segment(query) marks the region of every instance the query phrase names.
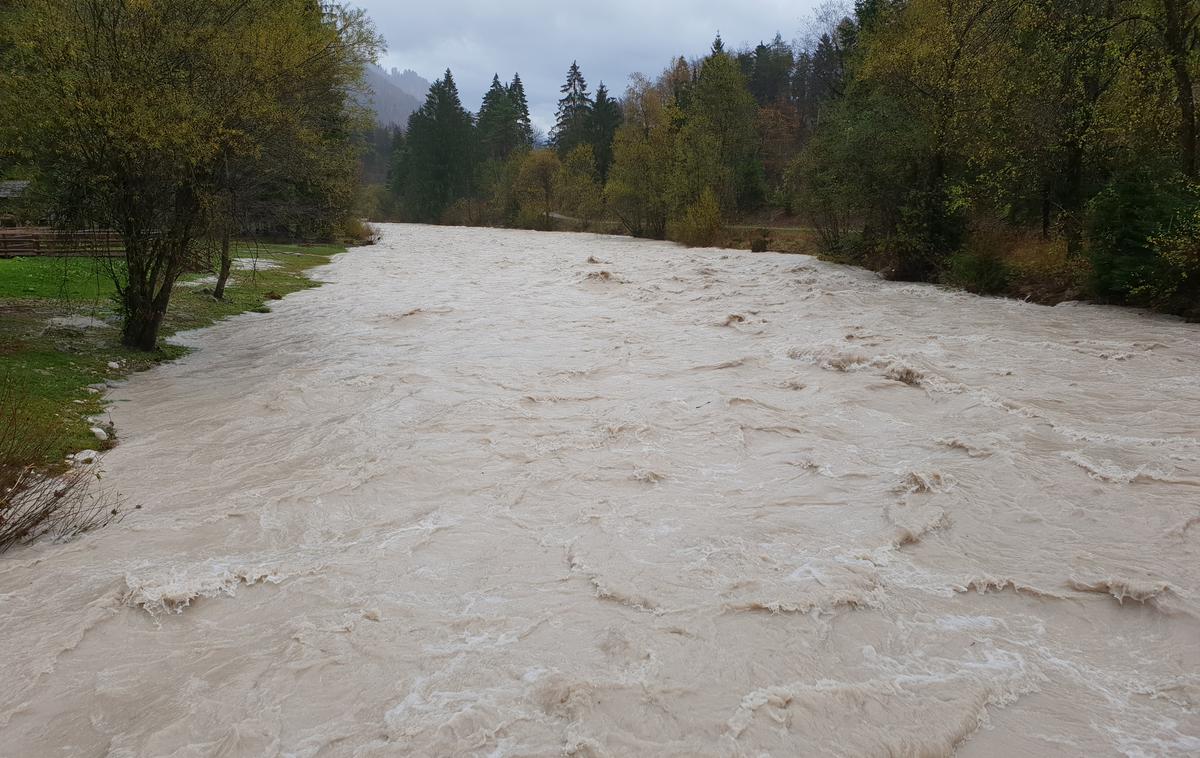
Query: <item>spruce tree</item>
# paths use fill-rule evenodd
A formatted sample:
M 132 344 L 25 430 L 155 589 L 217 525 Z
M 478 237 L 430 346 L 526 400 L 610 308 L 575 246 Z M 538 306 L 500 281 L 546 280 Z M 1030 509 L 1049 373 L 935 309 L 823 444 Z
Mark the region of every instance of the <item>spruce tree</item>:
M 621 124 L 623 116 L 619 102 L 610 97 L 606 87 L 602 82 L 597 90 L 591 116 L 591 141 L 597 169 L 601 182 L 606 181 L 613 156 L 613 141 L 617 130 Z
M 527 99 L 519 73 L 514 73 L 513 79 L 508 86 L 508 91 L 515 108 L 522 144 L 527 147 L 532 147 L 534 135 Z
M 552 141 L 560 155 L 564 155 L 579 144 L 590 143 L 591 116 L 594 104 L 588 92 L 587 84 L 576 61 L 569 68 L 566 83 L 559 89 L 563 96 L 559 101 Z
M 508 88 L 503 85 L 495 74 L 491 87 L 484 96 L 477 120 L 477 133 L 482 159 L 503 160 L 524 143 L 523 132 L 516 105 Z
M 451 72 L 448 68 L 443 78 L 436 81 L 431 87 L 424 105 L 410 117 L 406 137 L 406 144 L 395 174 L 403 184 L 403 198 L 410 214 L 418 220 L 436 222 L 453 203 L 469 194 L 473 175 L 473 118 L 463 107 Z

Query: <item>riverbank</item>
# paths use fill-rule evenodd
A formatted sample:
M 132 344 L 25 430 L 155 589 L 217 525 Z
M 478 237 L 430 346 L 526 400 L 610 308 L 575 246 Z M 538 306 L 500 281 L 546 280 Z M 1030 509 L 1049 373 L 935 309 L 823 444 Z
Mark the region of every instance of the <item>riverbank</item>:
M 947 257 L 928 283 L 953 291 L 1008 298 L 1048 306 L 1069 302 L 1082 302 L 1145 309 L 1149 304 L 1115 303 L 1093 296 L 1096 272 L 1087 257 L 1069 257 L 1065 242 L 1012 227 L 975 228 L 968 243 L 957 253 Z M 764 213 L 720 226 L 710 247 L 747 251 L 811 255 L 823 261 L 866 269 L 890 278 L 895 262 L 886 250 L 868 250 L 848 236 L 837 251 L 801 218 Z M 551 214 L 552 231 L 631 236 L 618 220 L 606 219 L 586 221 L 561 214 Z M 1200 321 L 1200 302 L 1192 309 L 1147 308 L 1193 321 Z M 475 228 L 505 228 L 480 226 Z
M 114 302 L 115 290 L 108 269 L 111 261 L 82 258 L 26 258 L 0 260 L 0 376 L 14 402 L 21 404 L 20 417 L 44 429 L 54 429 L 58 443 L 42 453 L 44 459 L 25 463 L 49 466 L 80 450 L 111 448 L 118 433 L 106 416 L 106 391 L 110 383 L 187 353 L 186 348 L 165 343 L 149 354 L 119 344 L 119 317 Z M 347 249 L 344 245 L 239 244 L 235 267 L 224 301 L 212 298 L 213 275 L 200 273 L 186 275 L 177 283 L 162 332 L 165 339 L 179 332 L 204 327 L 229 316 L 249 311 L 268 311 L 270 302 L 290 293 L 319 285 L 305 273 Z

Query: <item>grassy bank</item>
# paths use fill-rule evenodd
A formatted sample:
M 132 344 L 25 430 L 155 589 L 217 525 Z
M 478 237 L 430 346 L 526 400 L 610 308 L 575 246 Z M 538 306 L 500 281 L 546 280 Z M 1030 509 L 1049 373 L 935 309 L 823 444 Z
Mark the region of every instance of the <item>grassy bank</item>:
M 98 425 L 91 420 L 105 412 L 104 384 L 184 354 L 185 349 L 165 344 L 153 353 L 134 351 L 119 345 L 119 325 L 108 261 L 64 258 L 20 258 L 0 261 L 0 378 L 14 388 L 16 401 L 26 406 L 22 415 L 43 428 L 56 430 L 58 443 L 41 464 L 53 464 L 72 451 L 106 447 L 90 429 Z M 201 274 L 185 275 L 176 286 L 162 332 L 164 338 L 180 331 L 203 327 L 236 313 L 268 310 L 270 301 L 316 284 L 304 274 L 309 269 L 328 262 L 332 255 L 346 250 L 344 246 L 274 245 L 240 245 L 235 253 L 239 260 L 222 302 L 211 297 L 212 276 Z

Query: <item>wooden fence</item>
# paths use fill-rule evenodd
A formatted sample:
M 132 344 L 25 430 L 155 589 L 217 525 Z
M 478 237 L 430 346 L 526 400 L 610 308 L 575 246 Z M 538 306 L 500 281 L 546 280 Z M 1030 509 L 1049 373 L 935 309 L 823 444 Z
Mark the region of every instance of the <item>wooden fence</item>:
M 0 229 L 0 258 L 27 257 L 120 257 L 125 253 L 120 237 L 115 232 L 99 230 L 79 231 L 63 231 L 47 228 L 28 227 L 24 228 Z

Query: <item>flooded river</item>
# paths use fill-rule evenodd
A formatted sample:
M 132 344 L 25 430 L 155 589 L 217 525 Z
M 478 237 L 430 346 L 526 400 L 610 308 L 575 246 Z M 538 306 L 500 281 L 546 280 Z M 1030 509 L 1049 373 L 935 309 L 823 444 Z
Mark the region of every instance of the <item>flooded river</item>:
M 66 545 L 41 544 L 0 558 L 0 754 L 7 756 L 963 756 L 1200 756 L 1200 327 L 1129 310 L 1081 305 L 1050 308 L 880 281 L 873 274 L 793 256 L 690 249 L 624 238 L 388 225 L 381 244 L 348 253 L 315 274 L 328 284 L 184 338 L 196 351 L 183 361 L 134 377 L 112 395 L 121 445 L 105 457 L 106 482 L 142 509 L 111 528 Z

